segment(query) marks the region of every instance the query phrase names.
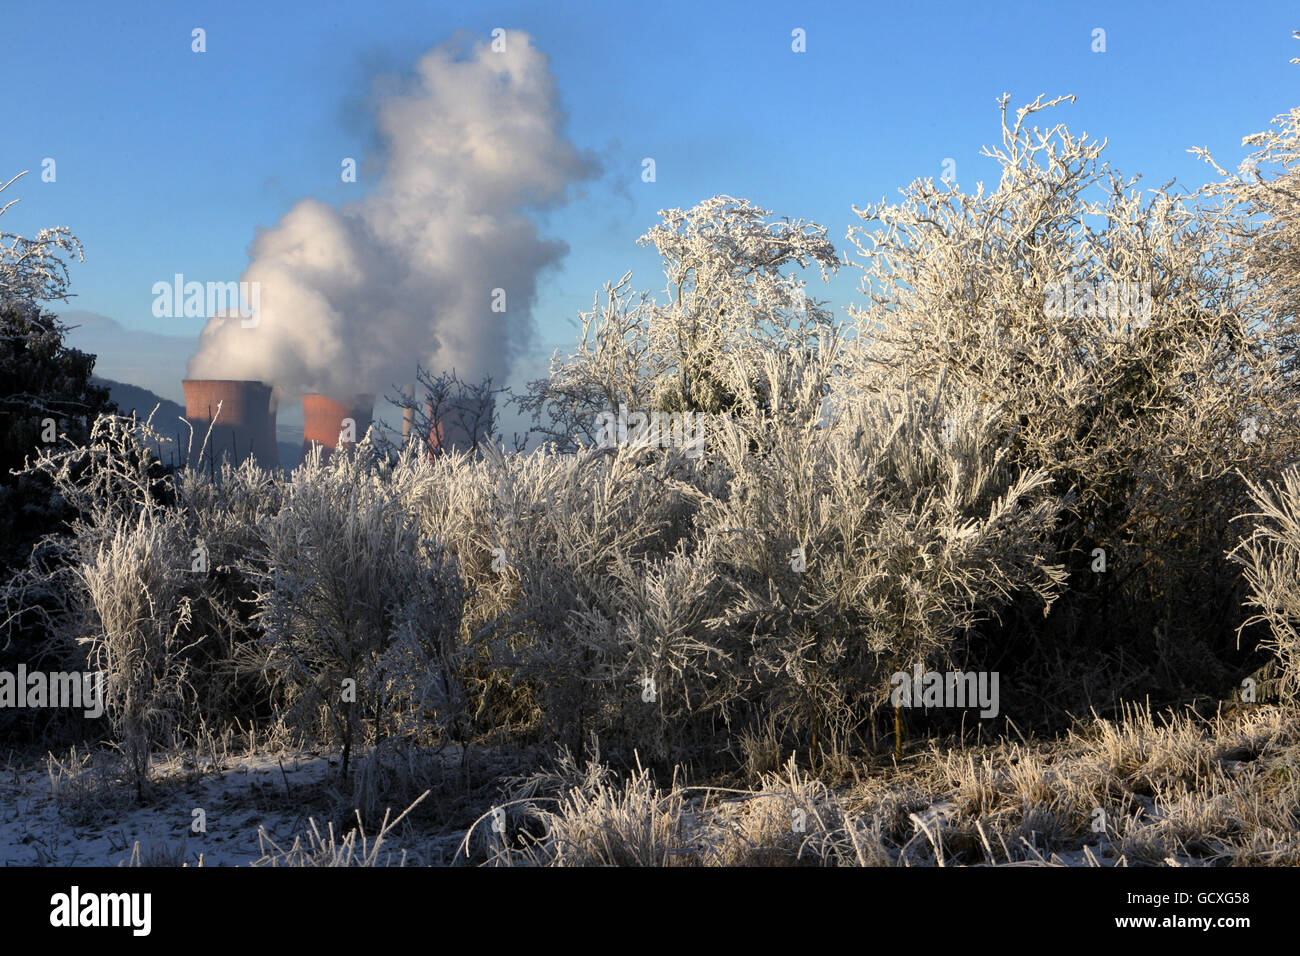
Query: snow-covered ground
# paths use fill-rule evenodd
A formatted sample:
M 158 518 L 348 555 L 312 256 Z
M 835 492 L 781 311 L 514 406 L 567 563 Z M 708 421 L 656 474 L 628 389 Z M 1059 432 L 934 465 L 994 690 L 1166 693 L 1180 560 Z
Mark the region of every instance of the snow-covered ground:
M 203 866 L 247 865 L 262 855 L 257 837 L 260 826 L 284 849 L 308 828 L 308 815 L 293 793 L 319 789 L 337 775 L 337 760 L 305 753 L 276 756 L 227 757 L 221 769 L 181 774 L 162 772 L 151 796 L 141 805 L 119 787 L 113 805 L 95 813 L 76 813 L 65 798 L 62 814 L 49 773 L 43 768 L 8 772 L 0 782 L 0 865 L 100 866 L 127 863 L 138 840 L 143 862 L 198 864 L 201 855 Z M 195 832 L 195 822 L 202 818 L 207 832 Z

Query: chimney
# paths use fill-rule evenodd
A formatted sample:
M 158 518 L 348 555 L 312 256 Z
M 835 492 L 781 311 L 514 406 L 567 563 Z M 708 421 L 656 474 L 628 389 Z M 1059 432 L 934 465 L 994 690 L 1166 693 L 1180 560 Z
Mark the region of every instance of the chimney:
M 339 444 L 340 434 L 345 428 L 344 421 L 351 418 L 352 440 L 343 442 L 345 446 L 349 447 L 364 436 L 372 421 L 374 396 L 369 394 L 355 395 L 345 402 L 317 393 L 310 393 L 303 396 L 304 427 L 303 454 L 304 461 L 313 444 L 320 444 L 325 450 L 322 456 L 328 456 Z
M 403 409 L 402 437 L 402 444 L 404 448 L 410 437 L 410 434 L 414 426 L 414 407 L 412 403 Z M 409 384 L 403 388 L 403 396 L 409 402 L 413 402 L 414 394 L 414 386 Z
M 200 467 L 210 461 L 215 463 L 225 459 L 237 464 L 252 456 L 263 469 L 280 468 L 275 436 L 271 386 L 258 381 L 190 379 L 182 382 L 186 403 L 186 418 L 193 428 L 190 467 Z

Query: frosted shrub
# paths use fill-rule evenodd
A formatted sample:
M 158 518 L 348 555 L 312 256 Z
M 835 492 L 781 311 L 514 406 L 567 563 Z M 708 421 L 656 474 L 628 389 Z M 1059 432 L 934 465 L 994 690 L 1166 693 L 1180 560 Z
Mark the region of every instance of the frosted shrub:
M 150 451 L 151 442 L 166 441 L 152 426 L 152 422 L 105 414 L 94 421 L 89 441 L 83 447 L 69 443 L 42 448 L 28 468 L 49 477 L 60 497 L 77 512 L 71 527 L 72 534 L 60 539 L 69 547 L 93 550 L 99 542 L 114 534 L 120 520 L 161 509 L 169 494 L 169 483 Z
M 518 401 L 522 409 L 549 420 L 536 429 L 563 450 L 598 443 L 599 415 L 618 412 L 620 403 L 635 411 L 717 414 L 733 412 L 748 370 L 731 362 L 736 354 L 754 355 L 814 340 L 819 329 L 830 325 L 831 313 L 806 293 L 804 284 L 788 272 L 815 267 L 824 282 L 842 264 L 824 227 L 801 220 L 779 219 L 744 199 L 717 195 L 689 209 L 660 210 L 662 221 L 637 241 L 660 252 L 666 281 L 663 301 L 631 288 L 631 272 L 607 287 L 582 319 L 582 335 L 576 351 L 565 359 L 554 358 L 549 378 L 529 384 L 529 394 Z
M 429 458 L 413 443 L 404 450 L 392 467 L 390 477 L 394 493 L 417 519 L 423 536 L 441 543 L 456 560 L 465 591 L 464 623 L 470 630 L 497 616 L 508 604 L 501 589 L 499 576 L 492 572 L 493 524 L 492 490 L 486 465 L 474 455 L 463 451 L 451 451 Z
M 186 595 L 185 659 L 192 688 L 204 718 L 210 722 L 241 716 L 264 687 L 233 679 L 237 658 L 250 642 L 251 584 L 241 566 L 259 561 L 258 524 L 279 508 L 280 484 L 276 478 L 249 461 L 236 469 L 227 465 L 214 476 L 194 469 L 168 476 L 152 458 L 150 447 L 162 439 L 151 423 L 115 416 L 103 416 L 95 422 L 90 440 L 85 447 L 56 447 L 43 451 L 31 467 L 50 476 L 58 493 L 77 510 L 69 528 L 50 534 L 31 566 L 13 580 L 7 590 L 12 605 L 43 607 L 56 643 L 54 650 L 76 663 L 81 656 L 75 645 L 85 625 L 84 581 L 78 569 L 97 565 L 104 584 L 112 564 L 98 565 L 100 552 L 116 545 L 123 526 L 166 527 L 168 547 L 175 549 L 166 557 Z
M 664 210 L 664 223 L 642 238 L 662 252 L 668 284 L 666 303 L 631 293 L 625 276 L 585 318 L 580 350 L 532 387 L 534 411 L 547 410 L 580 450 L 593 447 L 602 417 L 620 408 L 693 412 L 704 427 L 703 456 L 625 444 L 565 461 L 488 461 L 501 487 L 510 574 L 519 578 L 519 622 L 529 631 L 527 671 L 545 679 L 550 713 L 564 692 L 568 727 L 615 729 L 648 752 L 664 755 L 747 712 L 781 715 L 789 729 L 810 734 L 817 747 L 836 751 L 880 701 L 890 672 L 923 660 L 942 661 L 967 629 L 1026 592 L 1050 602 L 1062 583 L 1049 540 L 1058 506 L 1044 470 L 1015 468 L 1011 448 L 1015 424 L 1001 407 L 938 388 L 935 380 L 905 384 L 863 374 L 867 336 L 845 344 L 824 311 L 782 267 L 839 265 L 819 226 L 774 221 L 744 200 L 716 197 L 690 210 Z M 796 549 L 809 567 L 792 569 Z
M 265 569 L 260 527 L 282 507 L 283 479 L 249 459 L 236 468 L 224 461 L 213 477 L 201 469 L 182 469 L 175 477 L 177 508 L 185 514 L 191 535 L 186 552 L 197 585 L 192 604 L 193 630 L 205 637 L 192 658 L 192 679 L 201 711 L 209 723 L 252 718 L 267 699 L 267 689 L 261 677 L 256 648 L 257 629 L 251 619 L 256 606 L 253 568 Z
M 635 658 L 636 630 L 629 620 L 635 600 L 629 596 L 645 577 L 650 563 L 675 547 L 671 529 L 688 504 L 666 479 L 673 469 L 683 467 L 681 455 L 624 449 L 588 450 L 578 455 L 558 455 L 545 447 L 528 455 L 509 455 L 487 448 L 488 487 L 494 489 L 492 542 L 498 586 L 518 594 L 517 603 L 493 625 L 494 658 L 511 664 L 519 676 L 533 682 L 549 726 L 577 745 L 593 730 L 624 725 L 628 715 L 647 709 L 643 700 L 645 670 Z M 689 592 L 674 597 L 690 600 Z
M 996 412 L 919 386 L 870 396 L 831 393 L 834 409 L 827 422 L 820 413 L 826 387 L 840 388 L 832 373 L 843 356 L 833 339 L 803 356 L 768 356 L 762 387 L 770 397 L 767 409 L 726 422 L 715 438 L 716 454 L 734 477 L 723 494 L 709 496 L 700 518 L 727 602 L 722 618 L 728 628 L 749 636 L 748 697 L 812 733 L 813 750 L 839 750 L 864 718 L 886 701 L 889 675 L 919 662 L 945 665 L 963 633 L 1023 592 L 1034 592 L 1049 606 L 1061 584 L 1061 572 L 1050 563 L 1048 538 L 1059 506 L 1042 472 L 1017 473 L 1008 466 L 1007 442 Z
M 322 714 L 329 732 L 341 747 L 346 777 L 354 743 L 422 730 L 444 730 L 456 721 L 464 704 L 455 677 L 460 608 L 457 575 L 435 543 L 421 537 L 418 522 L 397 497 L 369 443 L 362 442 L 354 452 L 337 453 L 322 463 L 318 452 L 294 473 L 286 488 L 283 506 L 262 526 L 264 568 L 253 570 L 259 581 L 257 621 L 266 631 L 261 639 L 267 673 L 284 688 L 290 707 L 285 719 L 310 728 Z
M 44 449 L 30 467 L 50 475 L 59 494 L 77 511 L 69 526 L 48 536 L 31 565 L 6 587 L 6 603 L 43 608 L 57 655 L 71 666 L 106 670 L 107 712 L 141 787 L 148 773 L 149 748 L 176 731 L 195 729 L 200 721 L 220 722 L 233 716 L 231 672 L 235 650 L 249 641 L 246 601 L 253 596 L 237 566 L 258 551 L 257 522 L 278 507 L 276 482 L 251 464 L 237 470 L 227 467 L 215 478 L 194 471 L 168 477 L 151 456 L 150 446 L 162 439 L 150 422 L 106 415 L 96 420 L 87 446 Z
M 1004 98 L 1001 143 L 984 151 L 1002 170 L 995 188 L 963 191 L 955 184 L 912 183 L 901 202 L 856 210 L 867 224 L 853 231 L 871 305 L 854 313 L 857 331 L 870 345 L 847 372 L 861 389 L 936 381 L 945 372 L 951 393 L 998 409 L 1016 429 L 1008 465 L 1025 472 L 1045 469 L 1066 505 L 1054 547 L 1070 573 L 1068 597 L 1053 615 L 1060 641 L 1083 652 L 1054 675 L 1060 690 L 1079 688 L 1084 668 L 1104 666 L 1096 650 L 1125 644 L 1126 677 L 1150 684 L 1158 672 L 1188 684 L 1220 678 L 1214 656 L 1233 653 L 1232 631 L 1238 622 L 1234 578 L 1222 555 L 1236 540 L 1229 519 L 1249 502 L 1237 468 L 1271 475 L 1296 452 L 1296 393 L 1285 378 L 1286 323 L 1260 320 L 1234 252 L 1223 240 L 1232 218 L 1202 197 L 1174 195 L 1162 188 L 1141 193 L 1102 160 L 1104 143 L 1073 136 L 1062 124 L 1043 129 L 1029 125 L 1049 104 L 1040 99 L 1008 117 Z M 1098 548 L 1107 558 L 1104 574 L 1094 567 Z M 1038 635 L 1025 635 L 1025 648 L 1038 647 Z M 1153 646 L 1152 633 L 1165 634 L 1165 644 Z
M 122 519 L 110 539 L 101 544 L 94 555 L 77 566 L 76 573 L 84 585 L 90 627 L 88 636 L 79 639 L 86 647 L 86 667 L 104 674 L 104 703 L 134 776 L 138 795 L 147 779 L 151 746 L 165 737 L 180 721 L 186 690 L 185 637 L 190 620 L 189 569 L 181 561 L 187 550 L 185 526 L 175 512 L 155 517 L 143 513 L 133 525 Z
M 729 476 L 707 452 L 709 419 L 737 414 L 743 401 L 766 402 L 752 386 L 762 354 L 806 348 L 830 323 L 830 314 L 790 272 L 813 267 L 826 279 L 841 263 L 822 226 L 780 218 L 746 200 L 718 195 L 689 209 L 662 209 L 662 221 L 638 240 L 660 252 L 666 280 L 662 299 L 632 290 L 630 274 L 608 287 L 583 319 L 583 336 L 574 355 L 553 361 L 549 379 L 533 383 L 520 406 L 550 420 L 538 429 L 561 450 L 580 452 L 577 464 L 530 463 L 520 523 L 501 532 L 519 536 L 521 611 L 534 613 L 529 672 L 541 675 L 548 661 L 567 676 L 546 688 L 553 702 L 566 694 L 565 723 L 580 733 L 586 727 L 612 727 L 659 757 L 700 730 L 708 733 L 746 685 L 743 636 L 711 624 L 722 612 L 711 540 L 702 539 L 694 520 L 707 488 L 722 493 Z M 602 425 L 624 408 L 646 416 L 687 414 L 704 430 L 703 446 L 681 443 L 602 442 Z M 557 474 L 542 485 L 543 468 Z M 555 496 L 537 497 L 538 485 Z
M 149 454 L 149 443 L 160 438 L 148 423 L 117 416 L 101 416 L 94 424 L 86 446 L 57 445 L 41 450 L 28 469 L 49 476 L 57 493 L 76 510 L 68 528 L 53 530 L 35 551 L 30 565 L 14 576 L 0 592 L 9 613 L 31 611 L 43 618 L 53 655 L 67 667 L 104 671 L 106 711 L 128 759 L 139 793 L 148 777 L 150 748 L 173 731 L 186 717 L 187 659 L 196 638 L 189 632 L 195 583 L 188 575 L 189 530 L 182 515 L 166 508 L 170 488 Z
M 1267 624 L 1270 635 L 1268 642 L 1282 666 L 1282 692 L 1292 697 L 1300 687 L 1300 471 L 1289 469 L 1278 483 L 1248 483 L 1258 511 L 1243 517 L 1254 524 L 1252 532 L 1234 551 L 1233 555 L 1244 567 L 1244 576 L 1250 591 L 1248 603 L 1259 612 L 1244 623 L 1243 627 L 1259 622 Z
M 513 454 L 484 444 L 481 459 L 451 453 L 427 462 L 407 455 L 393 469 L 393 481 L 403 501 L 420 516 L 423 534 L 441 540 L 456 557 L 465 593 L 463 676 L 480 720 L 491 730 L 509 723 L 561 734 L 578 746 L 592 729 L 628 735 L 659 753 L 664 747 L 661 697 L 644 703 L 645 678 L 665 679 L 647 655 L 665 628 L 685 647 L 694 638 L 678 633 L 677 618 L 696 617 L 707 608 L 709 567 L 687 553 L 695 493 L 686 481 L 695 466 L 680 454 L 656 450 L 588 449 L 577 455 L 560 455 L 548 446 L 529 454 Z M 664 668 L 698 673 L 667 647 Z M 693 585 L 679 577 L 687 565 L 696 565 Z
M 284 486 L 278 475 L 259 467 L 251 457 L 237 467 L 225 462 L 214 479 L 201 469 L 182 469 L 176 474 L 176 502 L 192 517 L 196 537 L 205 542 L 209 541 L 226 550 L 208 556 L 218 565 L 256 551 L 259 542 L 258 529 L 260 524 L 279 510 L 283 499 Z
M 486 486 L 493 489 L 491 547 L 501 588 L 515 594 L 515 604 L 488 629 L 496 634 L 491 657 L 534 683 L 546 725 L 583 737 L 592 730 L 663 758 L 690 743 L 704 744 L 711 726 L 747 711 L 780 715 L 789 729 L 810 734 L 817 750 L 846 747 L 852 731 L 884 701 L 890 674 L 920 662 L 943 665 L 965 632 L 1025 592 L 1050 603 L 1062 584 L 1049 541 L 1058 507 L 1042 471 L 1019 474 L 1009 466 L 1011 432 L 998 410 L 921 386 L 868 396 L 853 394 L 838 374 L 848 348 L 829 330 L 781 351 L 739 348 L 715 367 L 734 389 L 738 413 L 709 419 L 705 455 L 697 460 L 680 449 L 613 447 L 560 457 L 544 449 L 524 457 L 485 449 Z
M 509 727 L 535 726 L 537 715 L 535 696 L 508 663 L 512 655 L 508 639 L 501 637 L 495 647 L 487 637 L 499 620 L 518 611 L 519 594 L 512 578 L 494 570 L 494 549 L 502 544 L 495 530 L 500 515 L 493 496 L 494 481 L 481 457 L 458 450 L 428 457 L 412 444 L 402 454 L 390 473 L 394 492 L 419 522 L 422 536 L 440 542 L 454 561 L 463 597 L 460 633 L 460 677 L 467 699 L 473 700 L 473 729 L 490 733 Z

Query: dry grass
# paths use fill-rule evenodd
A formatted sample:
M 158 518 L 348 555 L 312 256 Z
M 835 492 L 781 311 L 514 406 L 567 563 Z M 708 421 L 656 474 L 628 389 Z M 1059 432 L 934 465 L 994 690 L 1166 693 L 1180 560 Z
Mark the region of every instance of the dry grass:
M 1162 716 L 1134 706 L 1112 721 L 1093 717 L 1054 741 L 999 741 L 981 748 L 947 749 L 935 742 L 895 767 L 859 771 L 858 781 L 837 786 L 806 771 L 790 756 L 780 769 L 760 772 L 750 788 L 687 785 L 680 769 L 662 783 L 643 765 L 620 777 L 594 750 L 581 765 L 565 752 L 549 771 L 503 780 L 503 794 L 468 827 L 467 801 L 484 800 L 485 790 L 466 791 L 459 831 L 446 818 L 445 794 L 427 788 L 396 819 L 378 803 L 442 774 L 454 791 L 456 754 L 403 751 L 365 759 L 354 783 L 375 811 L 348 826 L 309 820 L 306 832 L 286 846 L 259 830 L 260 866 L 366 866 L 441 863 L 504 866 L 878 866 L 1056 865 L 1111 866 L 1300 865 L 1300 711 L 1282 706 L 1261 705 L 1206 720 L 1193 713 Z M 73 825 L 98 823 L 131 803 L 125 767 L 109 753 L 47 758 L 62 817 Z M 126 866 L 195 865 L 183 846 L 135 843 Z M 159 762 L 160 784 L 192 776 L 200 761 L 172 756 Z M 398 825 L 415 856 L 389 848 Z M 413 812 L 434 791 L 434 812 Z M 454 855 L 447 834 L 463 834 Z M 367 820 L 378 820 L 375 836 L 367 835 Z
M 1061 740 L 1034 744 L 1003 742 L 977 750 L 944 752 L 935 746 L 886 776 L 877 775 L 844 790 L 833 790 L 800 770 L 792 757 L 781 773 L 766 773 L 753 790 L 735 791 L 670 785 L 661 790 L 644 768 L 618 783 L 606 769 L 590 764 L 585 779 L 564 781 L 555 797 L 530 796 L 525 814 L 539 824 L 540 836 L 524 835 L 516 825 L 508 827 L 489 862 L 509 865 L 938 866 L 967 865 L 1293 865 L 1300 861 L 1300 715 L 1283 708 L 1263 707 L 1207 721 L 1190 714 L 1158 719 L 1145 709 L 1130 708 L 1117 723 L 1096 718 L 1075 728 Z
M 378 831 L 373 838 L 368 837 L 359 812 L 356 826 L 339 835 L 333 823 L 327 824 L 323 833 L 316 819 L 310 819 L 308 829 L 304 835 L 295 838 L 291 846 L 283 849 L 264 829 L 259 828 L 258 840 L 263 855 L 251 865 L 275 867 L 346 867 L 405 866 L 407 854 L 403 849 L 394 859 L 394 851 L 383 849 L 393 831 L 424 798 L 427 793 L 417 798 L 409 807 L 395 818 L 390 818 L 392 812 L 386 811 Z
M 107 751 L 90 752 L 72 747 L 66 756 L 47 755 L 46 768 L 60 819 L 72 827 L 91 825 L 111 819 L 129 807 L 133 801 L 128 771 L 122 761 Z
M 136 868 L 145 867 L 184 867 L 192 864 L 187 859 L 187 848 L 184 842 L 177 844 L 151 844 L 146 847 L 138 840 L 134 842 L 130 857 L 120 865 Z M 202 867 L 203 859 L 201 853 L 192 865 Z

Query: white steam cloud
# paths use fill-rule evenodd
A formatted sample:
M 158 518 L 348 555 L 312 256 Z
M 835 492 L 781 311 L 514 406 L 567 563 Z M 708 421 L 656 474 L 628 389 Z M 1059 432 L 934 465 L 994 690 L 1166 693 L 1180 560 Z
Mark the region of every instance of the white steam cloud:
M 260 283 L 259 324 L 245 329 L 238 315 L 210 318 L 188 367 L 189 378 L 260 379 L 291 395 L 314 390 L 342 397 L 357 392 L 388 394 L 395 383 L 412 381 L 417 360 L 436 373 L 454 368 L 462 379 L 475 381 L 487 374 L 501 385 L 515 359 L 527 348 L 533 331 L 531 315 L 539 274 L 569 251 L 564 241 L 542 239 L 525 211 L 564 201 L 570 186 L 596 173 L 596 163 L 561 134 L 563 119 L 546 57 L 535 49 L 527 35 L 511 31 L 501 53 L 482 43 L 466 54 L 448 45 L 433 49 L 420 59 L 412 88 L 383 100 L 376 109 L 377 130 L 383 144 L 381 181 L 370 196 L 337 209 L 310 198 L 299 201 L 274 228 L 258 231 L 243 281 Z M 493 311 L 497 290 L 504 290 L 505 312 Z

